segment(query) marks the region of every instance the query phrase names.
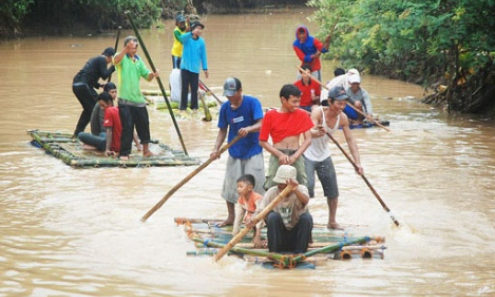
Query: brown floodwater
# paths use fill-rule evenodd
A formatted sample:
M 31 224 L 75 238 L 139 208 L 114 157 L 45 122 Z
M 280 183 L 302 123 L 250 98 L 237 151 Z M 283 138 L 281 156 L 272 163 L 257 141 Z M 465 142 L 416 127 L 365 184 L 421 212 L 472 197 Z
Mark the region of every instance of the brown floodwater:
M 225 166 L 225 156 L 210 165 L 183 187 L 145 224 L 139 220 L 167 191 L 195 168 L 191 167 L 73 169 L 29 144 L 28 129 L 73 131 L 81 108 L 71 90 L 72 78 L 88 59 L 114 43 L 115 32 L 103 36 L 31 38 L 1 42 L 0 92 L 0 296 L 360 296 L 491 296 L 495 295 L 495 185 L 494 123 L 466 115 L 452 116 L 411 99 L 423 95 L 421 87 L 369 75 L 363 77 L 363 87 L 370 92 L 376 113 L 390 122 L 390 133 L 380 129 L 354 130 L 366 176 L 402 224 L 402 228 L 396 228 L 369 189 L 336 147 L 332 151 L 339 182 L 341 195 L 338 219 L 341 223 L 356 227 L 360 233 L 385 236 L 387 248 L 384 260 L 329 261 L 313 270 L 268 270 L 233 257 L 226 257 L 214 264 L 211 258 L 186 257 L 186 251 L 195 249 L 181 228 L 174 225 L 173 217 L 225 218 L 226 208 L 220 193 Z M 203 18 L 211 78 L 200 78 L 219 94 L 225 78 L 232 75 L 242 79 L 244 93 L 258 96 L 264 106 L 277 106 L 280 87 L 295 80 L 297 60 L 291 47 L 296 26 L 305 22 L 313 32 L 317 26 L 307 20 L 310 11 L 292 11 L 283 13 L 231 16 L 210 16 Z M 206 161 L 213 146 L 217 132 L 216 123 L 197 120 L 178 120 L 189 154 Z M 165 29 L 143 30 L 142 35 L 165 84 L 171 67 L 172 21 L 165 21 Z M 150 108 L 152 137 L 179 149 L 180 144 L 168 113 Z M 310 201 L 310 209 L 316 223 L 324 223 L 328 216 L 321 186 L 317 184 L 317 198 Z M 335 62 L 324 61 L 322 77 L 324 81 L 331 79 Z M 142 82 L 142 88 L 158 89 L 156 82 Z M 344 137 L 338 133 L 337 138 L 343 144 Z

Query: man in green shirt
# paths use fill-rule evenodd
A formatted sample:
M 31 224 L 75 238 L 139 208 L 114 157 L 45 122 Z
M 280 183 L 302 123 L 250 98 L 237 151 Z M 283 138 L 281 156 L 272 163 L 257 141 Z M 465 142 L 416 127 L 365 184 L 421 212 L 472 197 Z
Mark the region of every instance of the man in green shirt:
M 114 62 L 118 75 L 119 113 L 122 125 L 122 130 L 120 155 L 120 159 L 124 160 L 128 160 L 132 145 L 134 126 L 143 146 L 143 156 L 146 157 L 153 155 L 149 149 L 150 136 L 149 117 L 146 107 L 146 102 L 141 92 L 139 84 L 141 77 L 149 81 L 158 76 L 158 72 L 153 73 L 146 67 L 142 59 L 136 54 L 138 47 L 138 39 L 133 36 L 129 36 L 124 39 L 124 46 L 123 50 L 115 55 Z

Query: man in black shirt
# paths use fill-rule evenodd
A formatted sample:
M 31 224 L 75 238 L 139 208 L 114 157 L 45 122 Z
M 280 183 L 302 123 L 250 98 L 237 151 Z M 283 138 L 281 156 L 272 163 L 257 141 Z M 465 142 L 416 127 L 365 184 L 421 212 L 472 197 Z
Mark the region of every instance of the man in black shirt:
M 113 65 L 107 69 L 107 65 L 112 62 L 112 59 L 115 52 L 113 48 L 109 47 L 104 50 L 102 54 L 87 61 L 85 65 L 77 74 L 74 78 L 72 87 L 73 91 L 83 108 L 83 110 L 80 116 L 74 133 L 74 137 L 84 130 L 90 120 L 92 111 L 96 103 L 97 89 L 104 86 L 99 84 L 99 78 L 107 79 L 115 69 Z

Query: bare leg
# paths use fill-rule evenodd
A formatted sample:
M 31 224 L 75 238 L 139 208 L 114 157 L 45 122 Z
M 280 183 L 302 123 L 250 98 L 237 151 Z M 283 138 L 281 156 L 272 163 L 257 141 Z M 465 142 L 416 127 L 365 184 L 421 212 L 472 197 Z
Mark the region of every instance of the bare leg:
M 226 220 L 219 224 L 218 226 L 222 227 L 223 226 L 231 225 L 234 223 L 235 215 L 235 204 L 231 202 L 227 201 L 226 200 L 228 212 L 228 216 Z
M 334 198 L 327 198 L 327 202 L 329 210 L 329 218 L 327 228 L 340 230 L 344 229 L 336 222 L 336 215 L 338 204 L 338 197 Z
M 143 147 L 143 157 L 148 157 L 153 156 L 153 154 L 149 149 L 149 144 L 147 143 L 142 145 Z

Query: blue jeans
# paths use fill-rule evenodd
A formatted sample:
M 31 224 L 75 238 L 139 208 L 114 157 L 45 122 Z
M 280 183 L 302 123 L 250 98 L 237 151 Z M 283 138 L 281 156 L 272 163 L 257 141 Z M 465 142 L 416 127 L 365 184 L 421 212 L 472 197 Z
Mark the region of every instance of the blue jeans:
M 82 132 L 81 131 L 78 135 L 78 139 L 82 142 L 88 145 L 90 145 L 97 148 L 97 149 L 101 151 L 105 151 L 106 147 L 106 133 L 102 132 L 97 136 L 90 133 Z

